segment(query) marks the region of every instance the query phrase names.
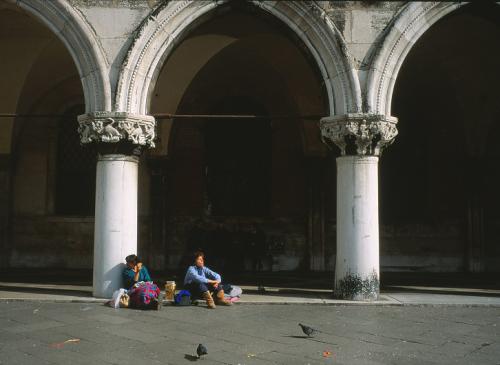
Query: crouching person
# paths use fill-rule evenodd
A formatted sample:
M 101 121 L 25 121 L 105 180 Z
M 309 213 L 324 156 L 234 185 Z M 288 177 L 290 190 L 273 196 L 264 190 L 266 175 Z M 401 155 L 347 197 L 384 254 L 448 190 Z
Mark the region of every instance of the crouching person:
M 200 251 L 194 252 L 194 265 L 188 268 L 184 281 L 184 288 L 190 291 L 192 299 L 203 298 L 206 302 L 208 308 L 213 309 L 216 307 L 215 303 L 229 306 L 233 304 L 224 298 L 224 293 L 221 282 L 221 276 L 204 265 L 204 253 Z

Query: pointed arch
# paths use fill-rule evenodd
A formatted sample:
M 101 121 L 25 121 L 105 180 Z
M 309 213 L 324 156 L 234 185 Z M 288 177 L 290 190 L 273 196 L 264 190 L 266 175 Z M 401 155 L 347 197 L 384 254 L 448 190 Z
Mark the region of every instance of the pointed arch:
M 115 109 L 140 114 L 147 114 L 150 97 L 163 64 L 179 41 L 201 21 L 202 17 L 228 1 L 178 1 L 161 4 L 142 24 L 123 64 L 116 93 Z M 361 95 L 357 73 L 346 54 L 346 46 L 342 36 L 325 12 L 312 2 L 278 1 L 250 1 L 249 3 L 276 17 L 296 34 L 304 43 L 315 60 L 323 78 L 329 101 L 329 115 L 360 111 L 361 105 Z
M 381 36 L 381 41 L 374 43 L 364 62 L 369 65 L 366 78 L 364 108 L 366 112 L 380 114 L 391 115 L 391 104 L 394 87 L 400 69 L 406 57 L 414 45 L 427 30 L 436 22 L 453 11 L 468 3 L 462 2 L 409 2 L 399 12 Z
M 61 40 L 70 53 L 78 71 L 81 81 L 85 98 L 86 112 L 100 110 L 107 111 L 112 109 L 110 81 L 106 75 L 107 66 L 104 54 L 92 29 L 79 12 L 67 2 L 60 0 L 53 0 L 49 1 L 43 0 L 9 0 L 9 1 L 41 21 Z

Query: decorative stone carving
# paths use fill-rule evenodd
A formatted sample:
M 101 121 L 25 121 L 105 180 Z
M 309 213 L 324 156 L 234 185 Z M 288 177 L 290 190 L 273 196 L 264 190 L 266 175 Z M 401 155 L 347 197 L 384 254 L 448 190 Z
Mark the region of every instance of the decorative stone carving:
M 115 109 L 138 113 L 146 113 L 150 94 L 165 60 L 169 58 L 180 40 L 179 35 L 191 31 L 204 16 L 217 8 L 229 2 L 225 0 L 215 1 L 161 1 L 148 18 L 143 21 L 137 31 L 122 65 L 116 93 Z M 300 38 L 309 50 L 312 58 L 314 57 L 325 84 L 325 89 L 328 96 L 330 114 L 337 113 L 358 112 L 362 110 L 361 90 L 357 72 L 348 55 L 348 48 L 343 36 L 326 12 L 319 7 L 315 1 L 272 1 L 250 0 L 247 4 L 252 4 L 278 19 Z
M 146 146 L 151 148 L 155 147 L 154 141 L 155 137 L 155 120 L 153 116 L 140 115 L 136 115 L 124 112 L 95 112 L 78 116 L 78 121 L 79 125 L 78 129 L 81 139 L 81 143 L 84 144 L 95 142 L 114 143 L 121 141 L 128 141 L 135 145 Z
M 323 118 L 320 122 L 321 137 L 323 142 L 331 147 L 333 143 L 341 149 L 341 155 L 352 154 L 355 149 L 357 155 L 370 155 L 379 156 L 383 148 L 391 144 L 398 133 L 396 126 L 397 122 L 397 118 L 383 115 L 369 114 L 346 114 L 348 115 Z

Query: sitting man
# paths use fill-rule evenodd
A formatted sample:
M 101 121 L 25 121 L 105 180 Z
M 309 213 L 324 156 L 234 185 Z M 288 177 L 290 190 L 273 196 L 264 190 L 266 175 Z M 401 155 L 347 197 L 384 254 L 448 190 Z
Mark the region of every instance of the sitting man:
M 130 307 L 140 309 L 154 309 L 159 310 L 161 306 L 161 302 L 159 299 L 160 290 L 157 285 L 152 282 L 150 275 L 147 269 L 136 255 L 128 255 L 125 259 L 127 265 L 123 272 L 124 285 L 128 292 L 130 299 L 129 303 Z
M 189 290 L 191 294 L 191 298 L 194 299 L 201 297 L 206 301 L 208 308 L 213 309 L 216 307 L 211 293 L 215 293 L 217 304 L 226 305 L 232 305 L 232 303 L 224 298 L 224 293 L 221 282 L 221 276 L 217 273 L 204 266 L 204 253 L 200 251 L 194 252 L 194 265 L 188 268 L 184 281 L 184 285 L 185 289 Z

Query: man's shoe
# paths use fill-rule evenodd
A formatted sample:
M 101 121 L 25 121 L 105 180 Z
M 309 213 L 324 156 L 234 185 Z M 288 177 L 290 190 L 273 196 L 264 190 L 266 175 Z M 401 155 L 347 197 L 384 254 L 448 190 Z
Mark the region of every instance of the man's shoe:
M 217 293 L 217 304 L 222 305 L 229 306 L 233 305 L 233 303 L 224 298 L 224 292 L 225 291 L 221 290 Z
M 205 299 L 207 306 L 210 309 L 215 309 L 216 307 L 214 301 L 210 292 L 208 291 L 202 293 L 203 299 Z

